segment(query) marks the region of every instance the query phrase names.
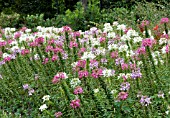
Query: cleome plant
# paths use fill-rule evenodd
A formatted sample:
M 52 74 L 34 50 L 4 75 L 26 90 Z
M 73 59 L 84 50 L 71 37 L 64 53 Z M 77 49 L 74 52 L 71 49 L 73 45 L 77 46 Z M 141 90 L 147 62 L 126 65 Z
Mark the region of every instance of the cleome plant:
M 150 27 L 150 22 L 145 20 L 138 24 L 139 32 L 124 24 L 119 24 L 116 20 L 112 23 L 105 23 L 101 28 L 93 27 L 85 31 L 74 31 L 68 26 L 64 26 L 60 28 L 52 27 L 45 27 L 37 26 L 35 32 L 25 26 L 18 30 L 14 28 L 1 28 L 0 31 L 0 116 L 4 118 L 56 118 L 60 117 L 67 118 L 119 118 L 123 117 L 128 118 L 166 118 L 170 117 L 170 51 L 170 43 L 169 18 L 162 18 L 158 24 L 154 27 Z

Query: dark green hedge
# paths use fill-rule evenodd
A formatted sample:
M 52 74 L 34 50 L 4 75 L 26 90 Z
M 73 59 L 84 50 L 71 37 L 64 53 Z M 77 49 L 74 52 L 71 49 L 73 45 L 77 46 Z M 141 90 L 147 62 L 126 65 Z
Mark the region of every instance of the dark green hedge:
M 72 12 L 75 8 L 74 7 L 78 1 L 83 1 L 81 0 L 0 0 L 0 12 L 4 11 L 5 13 L 9 13 L 14 12 L 18 13 L 22 15 L 31 14 L 29 15 L 41 14 L 41 13 L 45 14 L 45 18 L 51 18 L 55 16 L 53 15 L 60 14 L 64 14 L 67 9 L 70 9 Z M 164 5 L 165 3 L 169 3 L 170 1 L 170 0 L 88 0 L 88 4 L 89 3 L 93 1 L 101 3 L 99 4 L 100 8 L 107 9 L 118 8 L 122 7 L 126 8 L 130 8 L 133 7 L 136 2 L 143 2 L 147 1 L 148 2 L 152 2 Z

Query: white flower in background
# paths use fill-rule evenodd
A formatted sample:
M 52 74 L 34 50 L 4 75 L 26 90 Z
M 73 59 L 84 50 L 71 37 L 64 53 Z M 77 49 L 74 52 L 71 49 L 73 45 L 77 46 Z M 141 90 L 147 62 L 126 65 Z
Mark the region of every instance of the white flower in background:
M 118 78 L 118 79 L 123 78 L 125 77 L 126 79 L 131 77 L 131 73 L 126 73 L 128 74 L 123 73 L 119 73 Z
M 17 46 L 18 45 L 17 41 L 12 41 L 10 44 L 10 46 L 15 45 Z
M 113 24 L 113 26 L 117 26 L 119 24 L 118 21 L 114 21 Z
M 42 100 L 43 98 L 43 102 L 48 101 L 49 101 L 50 97 L 49 95 L 44 95 L 46 96 L 43 96 Z
M 94 59 L 96 56 L 91 52 L 84 52 L 83 56 L 80 58 L 84 60 L 89 59 Z
M 158 60 L 156 59 L 154 59 L 154 64 L 157 65 L 158 65 Z
M 4 29 L 5 33 L 4 31 L 5 35 L 11 35 L 12 33 L 11 34 L 11 29 L 8 27 Z
M 24 47 L 19 48 L 22 50 L 26 48 Z
M 97 46 L 101 45 L 100 44 L 100 40 L 96 38 L 90 38 L 89 40 L 91 41 L 91 45 L 92 47 Z
M 0 73 L 0 79 L 3 79 L 2 75 Z
M 22 35 L 19 39 L 19 41 L 20 43 L 24 41 L 26 41 L 27 37 L 23 36 Z
M 94 93 L 98 93 L 99 91 L 98 87 L 97 89 L 92 90 L 94 91 Z
M 125 78 L 130 78 L 131 77 L 131 73 L 127 73 L 125 76 L 127 77 Z
M 74 68 L 75 68 L 78 62 L 74 62 L 70 65 Z
M 123 41 L 130 41 L 131 40 L 130 36 L 129 36 L 125 34 L 121 37 L 122 42 Z
M 114 89 L 114 91 L 113 89 L 110 93 L 114 95 L 118 92 L 118 91 Z
M 159 51 L 155 51 L 154 54 L 159 57 L 160 56 L 160 52 Z
M 109 38 L 115 38 L 116 36 L 115 32 L 109 32 L 107 36 Z
M 119 73 L 118 78 L 118 79 L 123 78 L 121 77 L 127 75 L 124 73 Z
M 150 37 L 151 35 L 151 30 L 148 30 L 148 33 Z M 143 35 L 145 36 L 145 32 L 147 31 L 143 31 Z
M 3 53 L 3 57 L 2 55 L 3 58 L 10 57 L 11 55 L 7 53 Z
M 119 48 L 119 52 L 123 52 L 128 50 L 128 46 L 125 44 L 123 46 L 122 44 Z
M 131 49 L 130 51 L 126 51 L 126 56 L 129 57 L 133 57 L 135 54 Z
M 26 29 L 25 31 L 26 33 L 30 33 L 31 31 L 31 29 Z
M 117 26 L 117 30 L 123 30 L 123 32 L 126 28 L 126 25 L 122 24 L 118 25 Z
M 3 30 L 5 30 L 5 32 L 11 31 L 10 27 L 7 27 Z
M 151 39 L 154 40 L 154 36 L 150 36 Z
M 135 37 L 139 36 L 138 32 L 137 32 L 134 30 L 130 29 L 129 31 L 128 29 L 127 36 L 131 37 Z
M 34 57 L 35 60 L 39 60 L 40 58 L 39 54 L 35 54 Z
M 13 46 L 9 49 L 13 52 L 16 50 L 21 49 L 17 46 Z
M 104 69 L 103 72 L 102 72 L 104 77 L 109 77 L 114 76 L 115 71 L 110 69 Z
M 109 51 L 113 49 L 116 50 L 118 49 L 118 45 L 116 44 L 112 44 L 108 46 Z
M 40 32 L 42 27 L 41 26 L 37 26 L 37 28 Z
M 169 110 L 168 109 L 165 113 L 168 115 L 169 114 Z
M 98 30 L 96 27 L 93 27 L 89 29 L 91 30 L 89 31 L 94 32 Z
M 168 40 L 165 38 L 160 38 L 159 43 L 159 45 L 166 44 Z
M 40 106 L 39 110 L 42 111 L 43 111 L 48 108 L 46 104 L 44 104 Z
M 161 66 L 162 65 L 164 64 L 164 60 L 160 59 Z
M 70 82 L 71 87 L 74 88 L 82 82 L 78 79 L 80 78 L 73 78 Z
M 139 37 L 134 37 L 133 40 L 134 44 L 135 43 L 141 42 L 143 38 Z
M 98 55 L 105 55 L 106 53 L 106 49 L 102 47 L 98 47 L 95 54 Z
M 16 28 L 11 28 L 10 31 L 12 32 L 16 31 Z
M 113 30 L 112 25 L 111 27 L 110 23 L 105 23 L 104 26 L 103 30 L 105 31 L 103 32 L 108 32 Z
M 138 61 L 137 64 L 137 66 L 140 66 L 144 63 L 142 61 Z
M 104 27 L 110 27 L 112 25 L 110 23 L 106 23 L 105 22 Z
M 166 54 L 166 46 L 165 46 L 161 49 L 162 53 L 162 54 Z

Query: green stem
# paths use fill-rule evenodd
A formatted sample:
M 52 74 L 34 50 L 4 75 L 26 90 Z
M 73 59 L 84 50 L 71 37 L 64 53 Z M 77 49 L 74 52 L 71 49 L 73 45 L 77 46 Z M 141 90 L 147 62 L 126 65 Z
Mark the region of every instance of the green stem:
M 146 47 L 147 49 L 147 53 L 148 51 L 150 61 L 151 61 L 153 72 L 157 81 L 158 81 L 158 86 L 160 84 L 160 80 L 156 71 L 156 69 L 153 58 L 151 54 L 150 48 L 148 46 Z

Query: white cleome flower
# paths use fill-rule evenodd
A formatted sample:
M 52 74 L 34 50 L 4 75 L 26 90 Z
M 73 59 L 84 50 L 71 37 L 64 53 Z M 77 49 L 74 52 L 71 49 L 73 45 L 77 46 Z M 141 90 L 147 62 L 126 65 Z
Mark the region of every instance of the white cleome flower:
M 91 52 L 84 52 L 83 56 L 80 58 L 83 60 L 90 59 L 94 59 L 96 56 Z
M 130 29 L 129 31 L 128 29 L 127 36 L 131 37 L 135 37 L 139 36 L 138 32 L 137 32 L 134 30 Z
M 25 32 L 27 33 L 31 32 L 31 29 L 26 29 Z
M 114 95 L 118 92 L 118 91 L 114 89 L 114 91 L 113 89 L 110 93 Z
M 75 68 L 78 62 L 74 62 L 70 65 L 74 68 Z
M 92 47 L 97 46 L 101 45 L 100 44 L 100 41 L 96 38 L 92 38 L 90 39 L 91 41 L 91 45 Z
M 104 26 L 103 30 L 105 31 L 103 32 L 108 32 L 113 30 L 112 25 L 111 27 L 110 23 L 105 23 Z
M 133 40 L 134 44 L 135 43 L 141 42 L 143 38 L 139 37 L 134 37 Z
M 121 25 L 117 25 L 117 30 L 123 30 L 123 32 L 126 28 L 126 25 L 122 24 Z
M 161 49 L 162 53 L 162 54 L 166 54 L 166 46 L 165 46 Z
M 123 41 L 130 41 L 131 40 L 130 36 L 129 36 L 125 34 L 121 37 L 122 42 Z
M 107 37 L 110 38 L 115 38 L 116 36 L 115 32 L 109 32 Z
M 9 57 L 12 55 L 5 53 L 4 52 L 2 57 L 4 58 Z
M 168 115 L 169 114 L 169 110 L 168 109 L 165 113 Z
M 43 111 L 48 108 L 46 104 L 44 104 L 40 106 L 39 110 L 42 111 Z
M 108 46 L 109 51 L 113 49 L 116 50 L 118 49 L 118 45 L 116 44 L 112 44 Z
M 96 51 L 96 55 L 105 55 L 106 51 L 106 49 L 102 47 L 98 47 L 98 49 Z
M 80 78 L 73 78 L 70 82 L 71 87 L 74 88 L 82 82 L 78 79 Z
M 148 30 L 148 33 L 150 37 L 151 35 L 151 30 Z M 145 32 L 147 31 L 143 31 L 143 35 L 145 36 Z
M 119 24 L 118 21 L 114 21 L 113 24 L 113 26 L 117 26 Z
M 106 69 L 104 70 L 103 71 L 103 76 L 105 77 L 109 77 L 114 76 L 114 72 L 116 71 L 110 69 Z
M 42 100 L 43 98 L 43 102 L 47 101 L 51 98 L 50 97 L 49 95 L 44 95 L 46 96 L 43 96 Z
M 126 45 L 121 45 L 119 48 L 119 52 L 124 52 L 125 50 L 125 53 L 128 49 L 128 46 Z
M 99 91 L 99 89 L 94 89 L 94 91 L 93 89 L 94 93 L 98 93 Z
M 166 44 L 168 40 L 165 38 L 160 38 L 159 43 L 159 45 Z

